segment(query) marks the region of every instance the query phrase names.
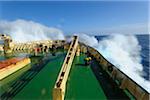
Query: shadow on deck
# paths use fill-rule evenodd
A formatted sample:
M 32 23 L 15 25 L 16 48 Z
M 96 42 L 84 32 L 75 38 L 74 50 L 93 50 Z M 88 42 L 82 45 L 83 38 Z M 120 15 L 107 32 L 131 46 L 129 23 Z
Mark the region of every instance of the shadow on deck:
M 113 99 L 117 100 L 115 99 L 120 100 L 127 100 L 131 99 L 123 92 L 123 90 L 118 87 L 118 86 L 110 76 L 102 69 L 100 65 L 98 65 L 98 63 L 94 60 L 93 59 L 91 66 L 91 68 L 94 74 L 98 81 L 104 92 L 107 97 L 107 99 L 111 100 Z

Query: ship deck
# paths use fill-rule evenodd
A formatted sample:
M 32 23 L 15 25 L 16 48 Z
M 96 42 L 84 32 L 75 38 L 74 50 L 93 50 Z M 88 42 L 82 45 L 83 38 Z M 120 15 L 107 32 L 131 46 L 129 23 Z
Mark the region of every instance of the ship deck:
M 39 57 L 40 58 L 33 57 L 31 60 L 32 63 L 29 65 L 13 74 L 1 81 L 1 85 L 0 94 L 2 99 L 13 98 L 14 100 L 27 99 L 33 100 L 42 99 L 52 99 L 52 91 L 54 87 L 56 80 L 66 55 L 66 52 L 62 51 L 64 52 L 60 52 L 56 53 L 56 56 L 53 56 L 49 55 L 43 58 Z M 67 84 L 66 91 L 65 99 L 69 100 L 74 99 L 93 99 L 91 100 L 98 99 L 103 99 L 101 100 L 108 99 L 129 99 L 129 98 L 125 92 L 118 88 L 117 84 L 113 82 L 111 78 L 101 69 L 97 62 L 93 59 L 91 65 L 87 66 L 84 65 L 84 59 L 86 56 L 85 54 L 81 54 L 79 57 L 75 57 L 70 73 Z

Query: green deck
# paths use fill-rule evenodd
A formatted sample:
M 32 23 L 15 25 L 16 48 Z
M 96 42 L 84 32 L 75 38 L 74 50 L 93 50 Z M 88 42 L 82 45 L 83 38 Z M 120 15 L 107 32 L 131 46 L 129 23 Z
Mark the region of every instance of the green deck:
M 51 56 L 50 59 L 51 59 L 44 67 L 34 78 L 34 79 L 31 80 L 24 88 L 24 89 L 20 90 L 22 91 L 18 93 L 14 98 L 15 99 L 24 99 L 22 98 L 29 99 L 48 99 L 48 98 L 52 99 L 52 95 L 51 97 L 53 87 L 54 87 L 55 82 L 57 78 L 57 76 L 62 65 L 65 55 L 66 54 L 61 55 L 63 54 L 59 54 L 56 56 Z
M 127 99 L 127 97 L 125 96 L 121 90 L 116 90 L 120 92 L 114 92 L 117 94 L 113 95 L 111 94 L 114 94 L 109 92 L 115 91 L 110 87 L 111 85 L 107 78 L 103 78 L 106 77 L 104 72 L 104 76 L 100 77 L 101 81 L 97 78 L 93 68 L 95 68 L 99 67 L 95 61 L 93 61 L 92 65 L 87 67 L 88 66 L 84 66 L 84 59 L 86 56 L 85 54 L 81 54 L 79 57 L 75 57 L 68 80 L 67 84 L 66 91 L 65 99 L 69 100 L 74 99 L 74 100 L 83 99 L 87 100 L 88 99 L 103 99 L 101 100 L 109 99 L 111 96 L 120 95 L 120 99 L 122 97 Z M 25 83 L 25 86 L 19 90 L 15 90 L 19 92 L 12 96 L 14 100 L 26 99 L 35 100 L 52 99 L 52 90 L 53 88 L 59 72 L 63 63 L 64 59 L 66 55 L 66 52 L 60 52 L 55 55 L 57 56 L 50 56 L 48 57 L 49 61 L 43 67 L 31 80 L 26 80 L 29 78 L 26 78 L 18 82 L 24 82 L 28 81 L 26 85 Z M 14 83 L 11 81 L 4 83 L 4 87 L 6 84 L 7 88 L 2 91 L 4 91 L 10 89 L 11 87 L 10 86 Z M 13 80 L 14 82 L 19 80 L 19 78 L 17 78 Z M 31 73 L 29 70 L 25 72 L 23 73 Z M 12 77 L 10 76 L 5 79 L 5 80 L 8 78 Z M 20 74 L 21 76 L 19 77 L 22 77 L 22 74 Z M 105 87 L 104 84 L 108 86 Z M 104 79 L 106 79 L 106 82 L 103 81 L 105 81 Z M 108 89 L 109 87 L 110 89 L 110 90 Z M 9 96 L 7 92 L 7 95 Z
M 91 99 L 104 99 L 102 100 L 106 99 L 106 97 L 102 89 L 93 73 L 90 67 L 91 66 L 84 66 L 84 58 L 86 57 L 83 53 L 80 57 L 76 57 L 73 63 L 72 69 L 70 75 L 69 79 L 68 80 L 66 95 L 66 99 L 71 100 L 77 99 L 75 100 L 83 99 L 81 100 L 86 99 L 84 100 Z

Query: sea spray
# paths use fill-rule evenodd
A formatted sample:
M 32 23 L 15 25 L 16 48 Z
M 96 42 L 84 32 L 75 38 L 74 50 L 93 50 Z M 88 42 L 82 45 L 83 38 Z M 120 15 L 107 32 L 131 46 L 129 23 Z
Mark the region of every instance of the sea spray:
M 141 47 L 136 37 L 137 36 L 131 35 L 122 35 L 118 34 L 114 35 L 110 35 L 106 37 L 99 41 L 93 36 L 90 36 L 86 34 L 78 34 L 79 38 L 79 41 L 91 46 L 97 49 L 107 60 L 113 64 L 127 75 L 137 83 L 140 85 L 149 92 L 150 92 L 150 81 L 144 79 L 143 76 L 144 72 L 143 70 L 143 66 L 141 63 L 141 55 L 140 57 Z
M 64 38 L 63 32 L 60 30 L 52 27 L 48 27 L 43 25 L 36 22 L 24 20 L 18 19 L 19 20 L 12 21 L 0 20 L 0 33 L 6 34 L 10 35 L 13 39 L 14 40 L 18 42 L 24 42 L 38 40 L 45 40 L 49 39 L 54 40 L 59 40 L 57 39 L 63 40 Z

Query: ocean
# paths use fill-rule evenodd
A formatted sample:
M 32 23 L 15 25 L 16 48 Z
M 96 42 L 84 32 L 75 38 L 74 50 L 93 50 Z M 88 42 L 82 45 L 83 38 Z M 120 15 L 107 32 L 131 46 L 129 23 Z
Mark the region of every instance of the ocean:
M 136 37 L 138 38 L 139 44 L 140 44 L 142 48 L 141 53 L 142 60 L 142 64 L 144 67 L 143 72 L 144 70 L 145 74 L 143 77 L 147 80 L 150 80 L 150 67 L 149 62 L 150 64 L 149 60 L 150 62 L 149 58 L 150 54 L 149 53 L 149 48 L 150 44 L 149 43 L 149 39 L 150 35 L 137 35 Z
M 149 39 L 150 35 L 146 34 L 147 35 L 136 35 L 136 36 L 138 40 L 140 46 L 141 44 L 141 50 L 140 55 L 142 59 L 141 64 L 143 65 L 143 69 L 144 75 L 143 73 L 143 78 L 150 81 L 150 69 L 149 62 L 150 64 L 149 60 L 150 62 L 149 58 L 150 54 L 149 53 L 149 48 L 150 44 L 149 43 Z M 104 38 L 108 36 L 95 36 L 99 41 Z

